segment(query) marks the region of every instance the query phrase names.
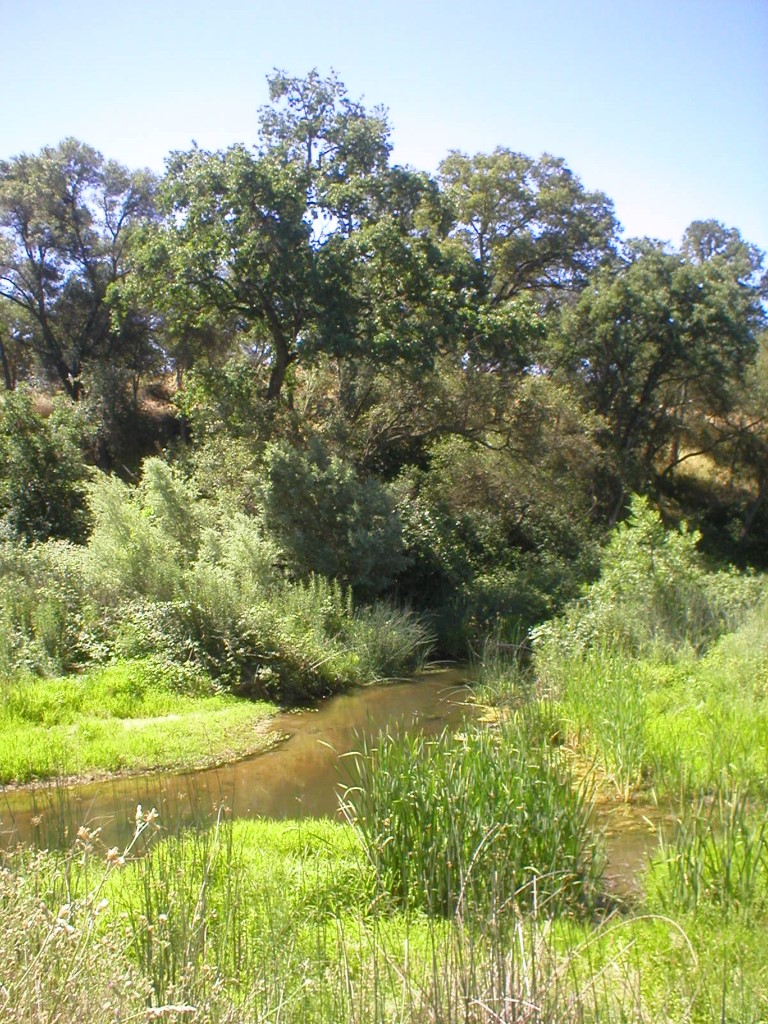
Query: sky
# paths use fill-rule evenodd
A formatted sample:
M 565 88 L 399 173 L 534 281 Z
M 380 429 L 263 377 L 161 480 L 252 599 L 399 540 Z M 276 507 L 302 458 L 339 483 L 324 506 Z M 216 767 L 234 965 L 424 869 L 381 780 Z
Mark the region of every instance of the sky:
M 454 0 L 205 0 L 0 0 L 0 160 L 75 136 L 130 167 L 148 166 L 161 172 L 168 153 L 197 143 L 208 150 L 257 141 L 259 107 L 268 100 L 266 78 L 275 67 L 300 76 L 315 67 L 323 74 L 334 68 L 353 99 L 389 108 L 394 161 L 432 172 L 451 149 L 473 154 L 503 146 L 535 157 L 545 152 L 562 157 L 589 189 L 603 190 L 612 200 L 627 237 L 646 235 L 678 244 L 687 225 L 695 219 L 718 219 L 768 252 L 768 0 L 475 0 L 471 3 Z

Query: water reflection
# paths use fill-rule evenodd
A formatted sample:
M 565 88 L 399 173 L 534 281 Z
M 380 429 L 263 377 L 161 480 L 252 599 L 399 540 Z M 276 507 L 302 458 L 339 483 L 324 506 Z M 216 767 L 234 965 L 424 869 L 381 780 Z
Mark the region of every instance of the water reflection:
M 354 783 L 354 760 L 342 757 L 385 730 L 408 729 L 433 734 L 459 725 L 470 711 L 466 673 L 455 669 L 427 673 L 415 680 L 368 688 L 328 699 L 316 709 L 279 714 L 270 729 L 286 740 L 267 752 L 220 768 L 184 773 L 166 773 L 67 786 L 54 784 L 33 791 L 9 790 L 0 794 L 0 834 L 4 846 L 27 840 L 48 848 L 70 845 L 80 825 L 101 827 L 103 840 L 108 846 L 125 844 L 132 834 L 137 804 L 158 809 L 162 828 L 173 831 L 184 825 L 212 821 L 222 803 L 237 817 L 294 818 L 337 814 L 339 785 Z

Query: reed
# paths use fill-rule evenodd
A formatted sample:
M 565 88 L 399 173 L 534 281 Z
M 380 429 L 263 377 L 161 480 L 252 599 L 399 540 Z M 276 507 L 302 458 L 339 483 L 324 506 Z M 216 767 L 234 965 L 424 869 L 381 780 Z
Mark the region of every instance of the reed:
M 401 907 L 418 907 L 433 915 L 478 917 L 493 912 L 511 912 L 522 906 L 553 914 L 567 906 L 591 906 L 599 889 L 603 857 L 590 825 L 591 802 L 589 784 L 576 784 L 558 751 L 547 742 L 537 710 L 529 708 L 491 730 L 471 729 L 455 736 L 444 733 L 436 739 L 390 735 L 382 737 L 376 746 L 357 754 L 360 783 L 347 791 L 347 811 L 357 828 L 382 890 Z
M 755 807 L 744 791 L 719 791 L 714 800 L 702 796 L 678 819 L 672 839 L 661 839 L 659 854 L 650 870 L 648 885 L 651 902 L 665 912 L 694 911 L 705 905 L 717 907 L 724 914 L 733 911 L 768 911 L 768 809 Z
M 387 895 L 353 828 L 330 821 L 228 823 L 224 813 L 214 827 L 166 836 L 152 812 L 140 811 L 132 841 L 121 851 L 101 849 L 98 834 L 83 829 L 72 849 L 59 855 L 26 851 L 5 855 L 0 866 L 0 898 L 5 924 L 0 931 L 0 1022 L 38 1024 L 156 1020 L 213 1024 L 562 1024 L 690 1021 L 694 1024 L 757 1024 L 766 1018 L 764 912 L 756 902 L 748 928 L 737 916 L 705 913 L 680 918 L 642 911 L 599 921 L 570 913 L 571 903 L 555 916 L 529 910 L 518 900 L 515 915 L 493 905 L 486 916 L 429 916 L 415 908 L 402 909 Z

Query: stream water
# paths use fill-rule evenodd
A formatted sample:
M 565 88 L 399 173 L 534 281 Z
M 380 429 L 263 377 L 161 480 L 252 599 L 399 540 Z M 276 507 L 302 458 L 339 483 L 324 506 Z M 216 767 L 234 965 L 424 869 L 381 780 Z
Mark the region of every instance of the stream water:
M 317 708 L 277 714 L 268 730 L 277 742 L 265 752 L 216 768 L 184 773 L 159 773 L 65 786 L 57 783 L 33 789 L 11 789 L 0 793 L 0 844 L 7 846 L 21 840 L 48 847 L 69 845 L 81 825 L 102 829 L 101 838 L 107 846 L 122 845 L 132 836 L 137 804 L 158 810 L 160 826 L 174 832 L 180 825 L 213 821 L 223 803 L 234 817 L 286 818 L 332 816 L 338 814 L 340 788 L 354 783 L 354 759 L 345 756 L 384 730 L 417 729 L 430 735 L 455 728 L 472 712 L 465 671 L 450 669 L 424 673 L 418 679 L 360 689 L 324 700 Z
M 105 846 L 124 846 L 133 835 L 136 807 L 157 808 L 161 828 L 172 833 L 184 825 L 212 822 L 223 804 L 234 817 L 300 818 L 339 815 L 339 795 L 344 786 L 354 784 L 354 757 L 343 757 L 386 730 L 407 729 L 432 734 L 457 727 L 475 712 L 463 670 L 450 669 L 428 672 L 411 681 L 370 687 L 330 698 L 316 708 L 278 714 L 269 726 L 276 743 L 267 751 L 222 767 L 186 773 L 161 773 L 65 786 L 57 783 L 33 789 L 10 789 L 0 792 L 0 846 L 7 848 L 22 840 L 47 848 L 71 846 L 80 825 L 100 829 Z M 608 859 L 607 880 L 610 888 L 623 895 L 634 891 L 649 853 L 657 847 L 658 814 L 619 802 L 599 807 L 596 825 L 605 832 Z

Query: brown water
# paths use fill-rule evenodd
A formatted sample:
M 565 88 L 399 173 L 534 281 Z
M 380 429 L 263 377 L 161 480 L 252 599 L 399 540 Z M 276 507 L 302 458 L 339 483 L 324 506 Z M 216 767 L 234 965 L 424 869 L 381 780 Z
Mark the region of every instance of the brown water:
M 409 729 L 431 734 L 458 727 L 474 711 L 464 671 L 453 669 L 428 672 L 411 681 L 370 687 L 328 699 L 315 709 L 278 714 L 269 729 L 277 742 L 273 749 L 222 767 L 186 773 L 161 773 L 67 786 L 55 783 L 35 790 L 8 790 L 0 793 L 0 849 L 26 840 L 47 848 L 71 846 L 80 825 L 100 829 L 105 846 L 124 846 L 133 834 L 137 804 L 158 810 L 161 829 L 171 833 L 183 825 L 212 823 L 223 804 L 234 817 L 300 818 L 338 815 L 342 788 L 355 783 L 354 758 L 346 756 L 384 730 Z M 595 825 L 605 834 L 607 858 L 606 881 L 610 890 L 622 896 L 636 892 L 649 855 L 658 847 L 658 830 L 665 825 L 660 811 L 617 802 L 598 806 Z
M 660 836 L 670 834 L 673 827 L 673 817 L 670 812 L 653 805 L 631 804 L 621 800 L 599 803 L 596 813 L 597 824 L 603 834 L 605 844 L 606 860 L 605 882 L 608 890 L 621 897 L 633 897 L 641 891 L 643 874 L 650 858 L 659 848 Z
M 13 790 L 0 793 L 0 846 L 28 840 L 47 847 L 68 846 L 81 825 L 102 829 L 102 840 L 109 846 L 125 844 L 132 835 L 137 804 L 146 809 L 157 807 L 161 827 L 171 832 L 184 824 L 212 822 L 223 803 L 233 816 L 284 818 L 338 814 L 341 787 L 354 783 L 354 758 L 344 757 L 384 730 L 417 729 L 429 735 L 457 727 L 472 712 L 465 672 L 453 669 L 427 672 L 414 680 L 371 687 L 330 698 L 314 709 L 278 714 L 269 729 L 276 738 L 286 737 L 269 751 L 218 768 L 187 773 L 161 773 L 67 786 L 57 784 L 33 790 Z

